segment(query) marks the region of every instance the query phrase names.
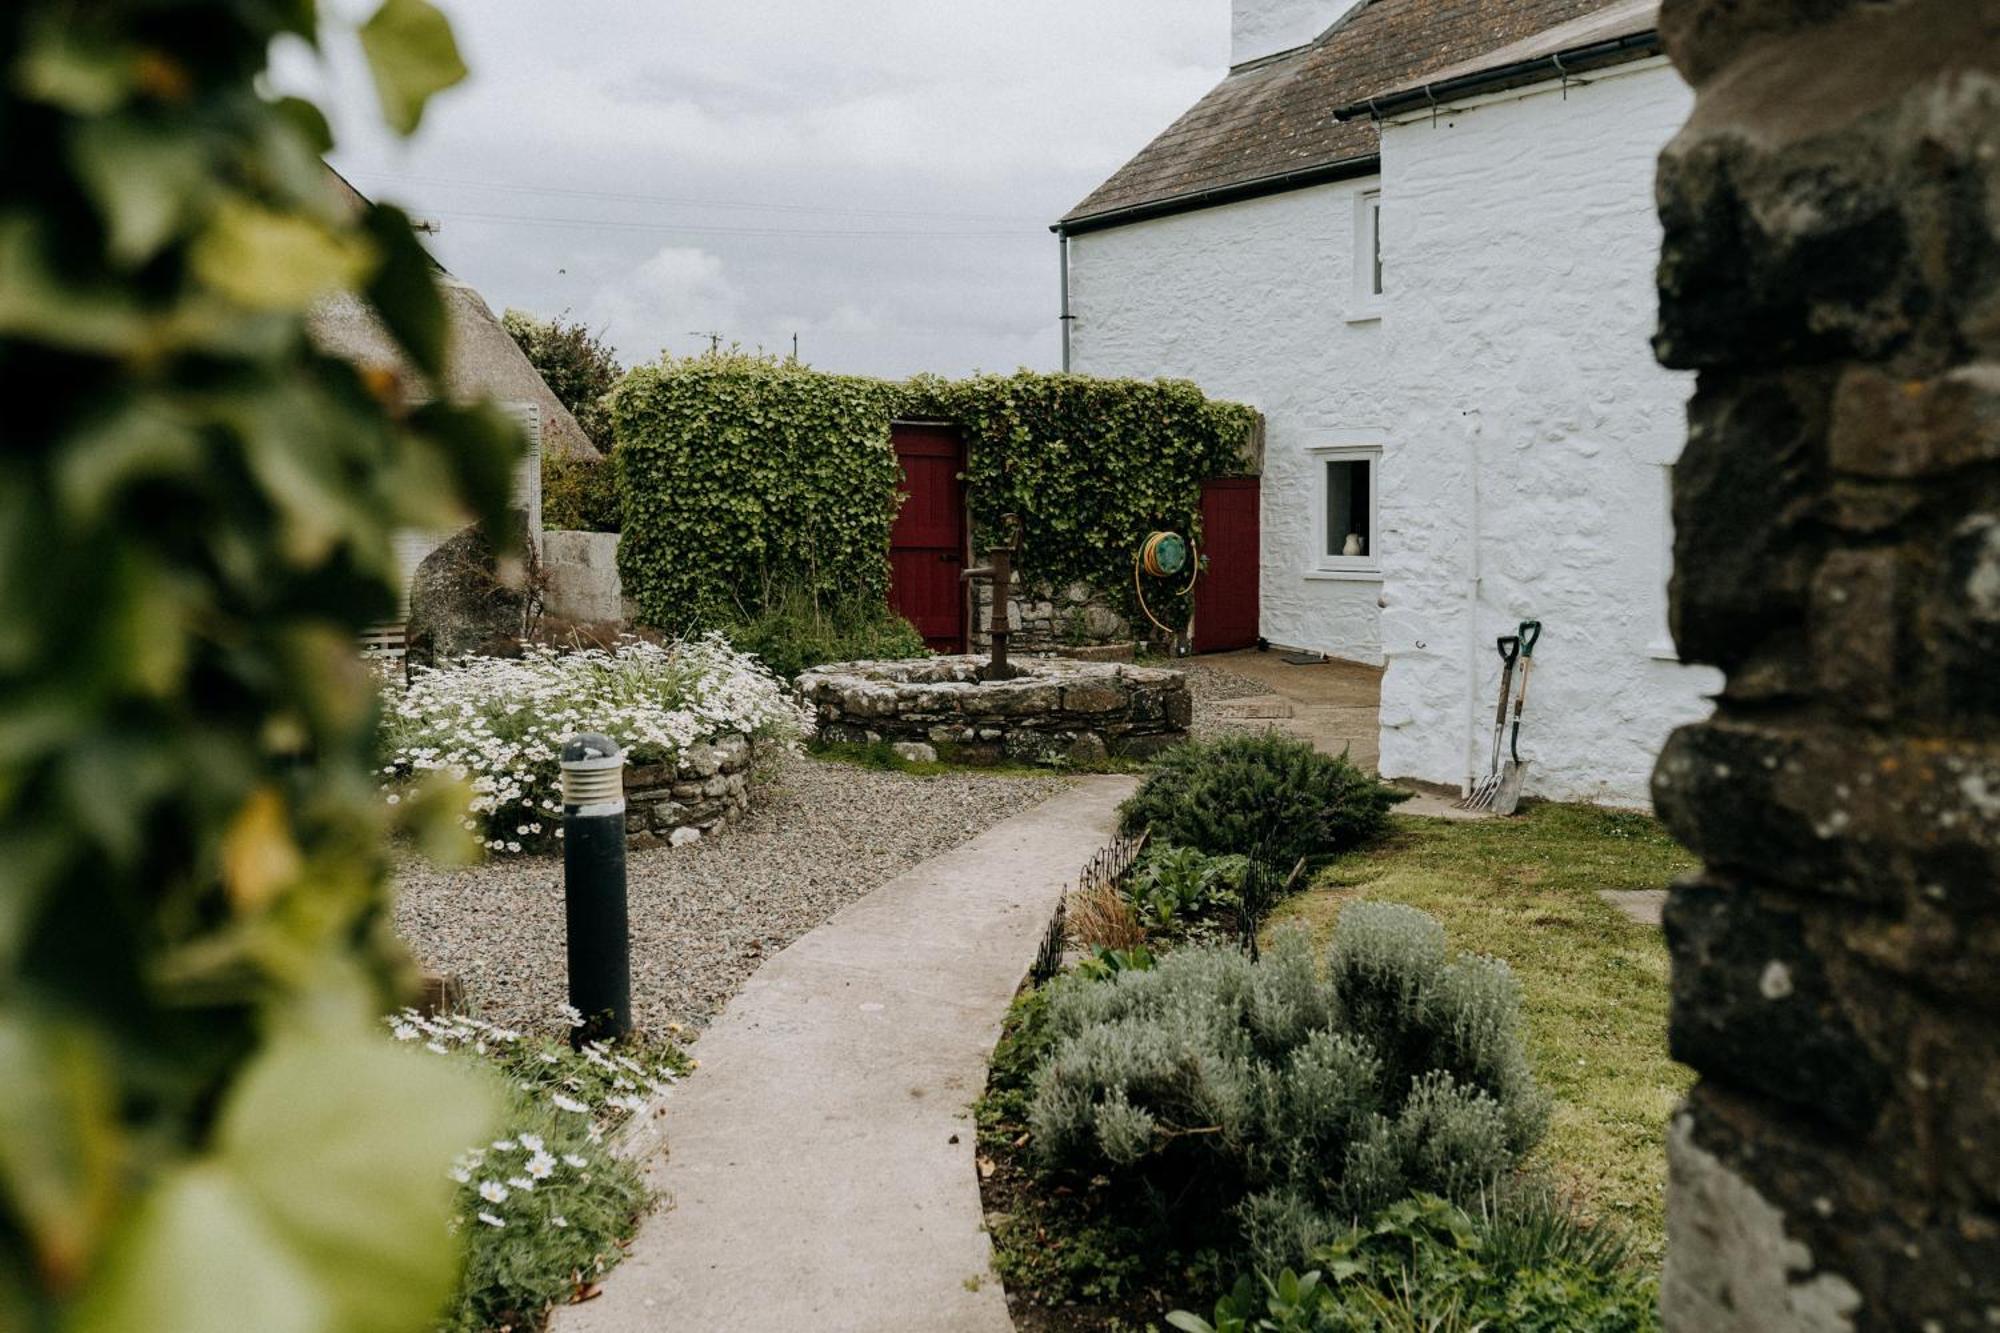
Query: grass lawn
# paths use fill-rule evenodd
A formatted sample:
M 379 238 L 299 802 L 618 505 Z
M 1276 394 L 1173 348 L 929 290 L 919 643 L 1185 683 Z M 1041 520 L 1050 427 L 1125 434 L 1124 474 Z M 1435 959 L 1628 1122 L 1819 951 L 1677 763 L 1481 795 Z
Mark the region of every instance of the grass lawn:
M 1667 1055 L 1668 957 L 1659 929 L 1636 924 L 1597 896 L 1599 890 L 1660 888 L 1696 863 L 1649 816 L 1580 806 L 1539 805 L 1517 818 L 1459 823 L 1398 816 L 1394 836 L 1377 847 L 1340 858 L 1321 870 L 1310 890 L 1273 909 L 1270 929 L 1304 921 L 1319 939 L 1331 930 L 1342 904 L 1359 899 L 1401 902 L 1431 913 L 1445 925 L 1453 948 L 1498 956 L 1512 966 L 1524 988 L 1529 1058 L 1558 1103 L 1540 1156 L 1585 1215 L 1615 1218 L 1631 1231 L 1638 1253 L 1655 1261 L 1663 1251 L 1664 1136 L 1668 1116 L 1693 1079 Z

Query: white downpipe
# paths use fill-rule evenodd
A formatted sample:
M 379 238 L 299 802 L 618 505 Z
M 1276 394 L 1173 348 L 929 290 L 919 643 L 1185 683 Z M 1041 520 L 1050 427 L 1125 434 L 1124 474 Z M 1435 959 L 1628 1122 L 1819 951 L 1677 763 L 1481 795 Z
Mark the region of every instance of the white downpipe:
M 1480 775 L 1478 750 L 1479 726 L 1478 686 L 1481 639 L 1478 628 L 1478 612 L 1482 579 L 1481 556 L 1481 535 L 1480 440 L 1483 423 L 1477 408 L 1466 410 L 1462 415 L 1468 419 L 1465 430 L 1468 460 L 1469 510 L 1467 526 L 1467 549 L 1465 583 L 1465 625 L 1464 702 L 1466 778 L 1463 793 L 1469 794 Z

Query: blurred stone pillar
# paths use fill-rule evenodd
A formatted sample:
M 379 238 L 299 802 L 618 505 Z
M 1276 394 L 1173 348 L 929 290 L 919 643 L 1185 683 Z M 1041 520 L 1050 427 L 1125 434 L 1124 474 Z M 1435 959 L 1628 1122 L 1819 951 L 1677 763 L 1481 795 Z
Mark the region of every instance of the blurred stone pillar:
M 1673 1333 L 2000 1330 L 2000 0 L 1664 0 L 1661 24 L 1671 56 L 1699 93 L 1692 119 L 1661 160 L 1661 361 L 1701 372 L 1675 488 L 1674 630 L 1683 658 L 1723 667 L 1729 683 L 1714 719 L 1674 735 L 1655 772 L 1657 808 L 1707 866 L 1671 894 L 1666 921 L 1674 962 L 1671 1046 L 1702 1078 L 1671 1131 L 1665 1314 Z

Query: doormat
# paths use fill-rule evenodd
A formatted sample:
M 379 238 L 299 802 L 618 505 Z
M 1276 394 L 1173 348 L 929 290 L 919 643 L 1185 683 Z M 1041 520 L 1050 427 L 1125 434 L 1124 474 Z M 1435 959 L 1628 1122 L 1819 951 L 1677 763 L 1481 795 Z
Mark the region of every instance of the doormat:
M 1290 665 L 1319 665 L 1329 661 L 1324 654 L 1302 653 L 1282 654 L 1281 661 Z

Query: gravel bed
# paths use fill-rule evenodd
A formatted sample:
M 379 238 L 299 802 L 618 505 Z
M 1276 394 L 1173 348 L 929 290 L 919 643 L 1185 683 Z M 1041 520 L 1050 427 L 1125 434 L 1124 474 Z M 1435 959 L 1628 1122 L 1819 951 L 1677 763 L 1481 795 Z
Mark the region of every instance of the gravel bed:
M 1198 659 L 1186 659 L 1177 664 L 1186 674 L 1194 706 L 1190 735 L 1196 741 L 1209 741 L 1232 732 L 1260 731 L 1270 727 L 1268 721 L 1218 717 L 1213 706 L 1225 700 L 1271 695 L 1275 692 L 1269 684 L 1214 666 L 1204 664 Z
M 685 848 L 633 851 L 627 856 L 634 1022 L 655 1032 L 670 1022 L 698 1028 L 715 1015 L 765 959 L 891 877 L 1050 797 L 1067 785 L 1062 779 L 958 773 L 917 778 L 786 753 L 754 781 L 751 812 L 719 833 Z M 546 1027 L 566 996 L 561 858 L 519 856 L 465 869 L 441 869 L 413 857 L 399 866 L 395 929 L 427 967 L 459 976 L 480 1015 L 511 1026 Z

